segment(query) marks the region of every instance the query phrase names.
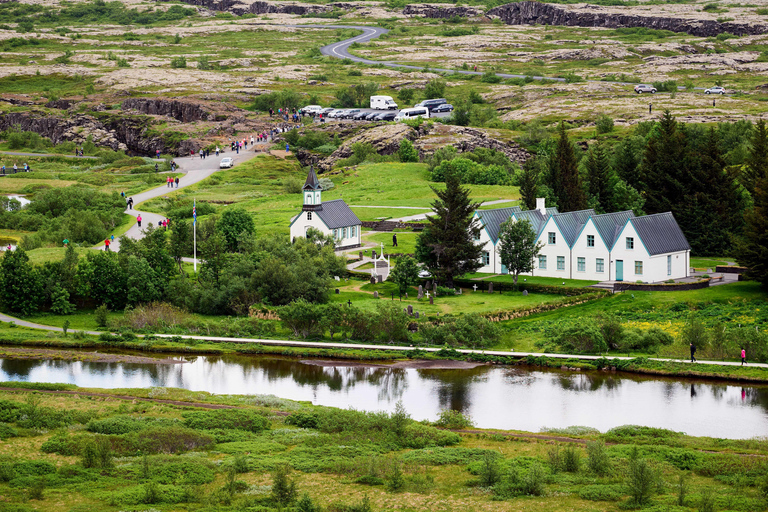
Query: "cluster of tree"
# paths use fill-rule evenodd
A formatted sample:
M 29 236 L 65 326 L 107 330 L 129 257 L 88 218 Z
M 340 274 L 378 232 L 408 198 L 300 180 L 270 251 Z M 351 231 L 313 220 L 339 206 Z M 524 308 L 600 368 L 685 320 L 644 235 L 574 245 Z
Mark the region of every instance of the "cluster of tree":
M 284 138 L 292 147 L 303 148 L 316 151 L 325 154 L 330 154 L 338 148 L 341 144 L 341 140 L 337 133 L 332 139 L 326 132 L 309 130 L 300 133 L 296 128 L 284 134 Z
M 182 258 L 192 254 L 192 225 L 182 220 L 172 222 L 172 232 L 148 227 L 145 238 L 138 241 L 123 237 L 119 253 L 89 251 L 81 258 L 70 245 L 62 262 L 49 262 L 41 266 L 32 266 L 24 250 L 7 251 L 0 262 L 0 301 L 7 310 L 26 315 L 45 309 L 61 314 L 72 313 L 77 306 L 105 305 L 114 310 L 137 304 L 165 301 L 190 311 L 208 314 L 246 314 L 253 303 L 284 305 L 300 298 L 320 304 L 328 300 L 332 276 L 344 272 L 344 261 L 334 254 L 332 241 L 325 239 L 300 239 L 293 244 L 284 236 L 255 238 L 252 216 L 242 210 L 229 209 L 219 218 L 200 223 L 198 231 L 198 248 L 201 265 L 199 275 L 192 279 L 181 271 Z
M 512 183 L 514 168 L 508 157 L 498 150 L 478 147 L 472 151 L 459 154 L 455 147 L 449 145 L 438 149 L 427 161 L 431 181 L 444 182 L 447 174 L 457 174 L 463 184 L 507 185 Z
M 600 213 L 630 209 L 638 213 L 650 214 L 671 211 L 689 240 L 694 255 L 721 255 L 731 252 L 734 235 L 740 234 L 744 226 L 743 213 L 750 203 L 756 182 L 753 161 L 768 158 L 764 126 L 759 125 L 753 129 L 748 123 L 720 124 L 717 129 L 681 124 L 667 111 L 658 122 L 639 126 L 636 135 L 623 140 L 611 149 L 598 142 L 590 146 L 584 154 L 577 150 L 567 136 L 564 122 L 559 125 L 559 137 L 554 141 L 540 145 L 538 157 L 527 162 L 518 178 L 522 200 L 527 208 L 534 208 L 536 197 L 545 197 L 562 212 L 593 208 Z M 751 144 L 744 145 L 744 132 L 751 133 Z
M 127 8 L 123 3 L 117 1 L 107 2 L 103 0 L 94 0 L 91 2 L 67 6 L 60 9 L 46 9 L 35 17 L 42 23 L 92 23 L 96 22 L 129 25 L 133 24 L 148 25 L 165 21 L 177 21 L 196 14 L 195 8 L 186 8 L 180 5 L 174 5 L 166 10 L 155 10 L 151 8 L 142 11 Z
M 358 107 L 365 107 L 369 106 L 369 98 L 377 93 L 380 85 L 372 81 L 367 83 L 363 83 L 348 87 L 339 89 L 335 92 L 336 106 L 343 108 Z
M 95 244 L 104 240 L 108 233 L 121 223 L 126 201 L 116 192 L 109 194 L 100 192 L 88 187 L 75 185 L 71 187 L 42 190 L 36 193 L 28 206 L 22 209 L 18 200 L 4 198 L 0 199 L 0 228 L 24 231 L 35 231 L 37 239 L 31 238 L 25 244 L 28 249 L 39 246 L 41 242 L 59 243 L 66 238 L 74 243 Z

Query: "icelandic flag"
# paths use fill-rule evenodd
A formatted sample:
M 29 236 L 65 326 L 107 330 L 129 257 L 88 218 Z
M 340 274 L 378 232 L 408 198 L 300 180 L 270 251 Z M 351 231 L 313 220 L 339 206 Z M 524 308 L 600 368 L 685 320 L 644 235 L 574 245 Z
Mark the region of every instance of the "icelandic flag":
M 196 224 L 196 200 L 194 200 L 193 205 L 193 224 Z

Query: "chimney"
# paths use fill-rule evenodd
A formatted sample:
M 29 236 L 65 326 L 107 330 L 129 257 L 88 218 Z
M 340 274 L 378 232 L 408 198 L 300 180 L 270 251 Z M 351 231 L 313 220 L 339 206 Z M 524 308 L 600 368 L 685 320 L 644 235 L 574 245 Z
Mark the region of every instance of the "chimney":
M 546 216 L 546 213 L 545 198 L 536 198 L 536 209 L 544 216 Z

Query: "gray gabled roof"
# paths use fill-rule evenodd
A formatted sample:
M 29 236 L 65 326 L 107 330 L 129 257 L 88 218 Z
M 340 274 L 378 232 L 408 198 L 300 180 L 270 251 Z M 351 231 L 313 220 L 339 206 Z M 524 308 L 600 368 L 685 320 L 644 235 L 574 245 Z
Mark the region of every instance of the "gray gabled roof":
M 541 231 L 549 218 L 549 215 L 546 216 L 541 214 L 540 210 L 527 210 L 516 214 L 515 215 L 518 221 L 527 220 L 531 223 L 531 227 L 538 236 Z
M 475 210 L 480 220 L 481 225 L 485 227 L 491 239 L 495 244 L 498 239 L 501 224 L 509 219 L 514 214 L 519 213 L 523 210 L 518 206 L 515 206 L 498 209 L 482 210 Z
M 321 190 L 322 187 L 320 186 L 319 181 L 315 172 L 312 165 L 310 166 L 310 170 L 308 174 L 307 178 L 302 190 Z
M 629 219 L 635 217 L 633 211 L 629 210 L 627 211 L 617 212 L 595 215 L 592 217 L 592 221 L 609 250 L 613 248 L 617 238 Z
M 671 212 L 656 214 L 632 218 L 628 221 L 634 226 L 635 230 L 642 241 L 646 249 L 651 256 L 660 254 L 690 250 L 691 248 L 685 236 L 680 228 Z
M 569 247 L 572 247 L 578 235 L 581 231 L 584 225 L 590 217 L 596 214 L 593 209 L 574 211 L 552 215 L 553 219 L 559 228 Z
M 315 214 L 324 222 L 329 229 L 334 229 L 352 226 L 361 225 L 361 222 L 345 202 L 341 199 L 323 202 L 320 209 L 315 210 Z

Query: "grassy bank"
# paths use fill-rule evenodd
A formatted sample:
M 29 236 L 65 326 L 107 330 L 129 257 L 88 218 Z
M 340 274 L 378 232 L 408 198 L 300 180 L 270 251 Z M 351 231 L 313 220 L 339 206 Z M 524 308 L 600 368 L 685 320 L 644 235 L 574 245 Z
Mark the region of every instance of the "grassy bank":
M 402 409 L 392 414 L 349 411 L 307 405 L 266 395 L 219 395 L 168 388 L 102 390 L 29 383 L 10 383 L 13 388 L 0 391 L 1 432 L 0 481 L 4 510 L 17 512 L 44 511 L 192 510 L 229 511 L 324 510 L 328 512 L 421 511 L 438 509 L 449 512 L 509 509 L 599 511 L 631 509 L 693 511 L 708 503 L 715 507 L 708 510 L 761 510 L 765 505 L 763 489 L 768 449 L 764 440 L 737 441 L 690 437 L 668 430 L 631 426 L 617 427 L 603 434 L 581 426 L 539 434 L 509 431 L 449 431 L 445 428 L 471 428 L 471 423 L 457 412 L 443 414 L 436 426 L 415 422 Z

